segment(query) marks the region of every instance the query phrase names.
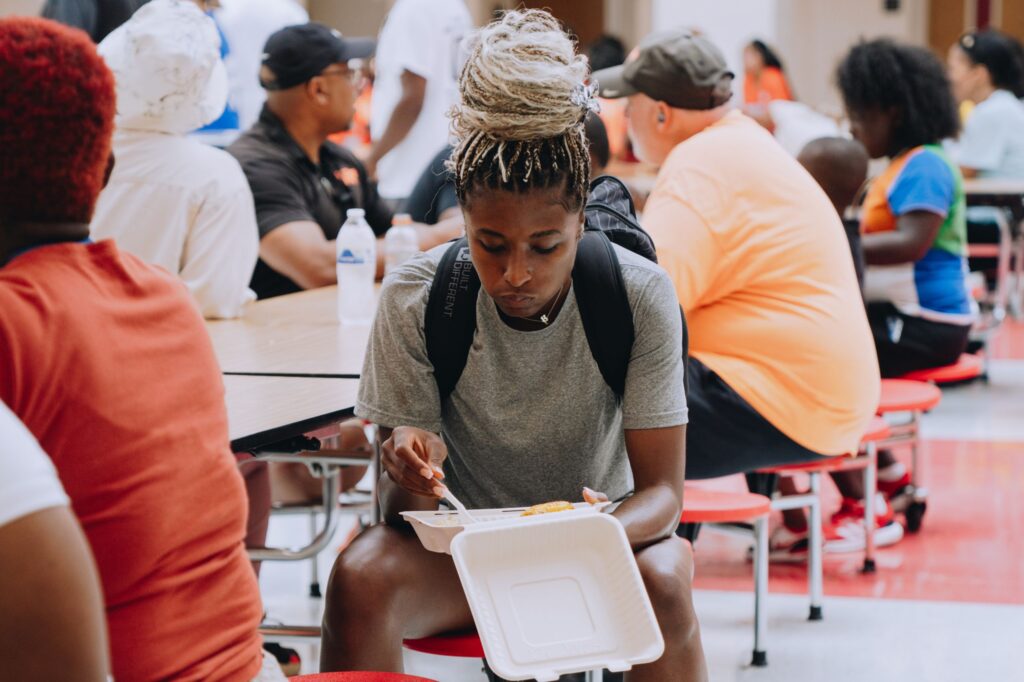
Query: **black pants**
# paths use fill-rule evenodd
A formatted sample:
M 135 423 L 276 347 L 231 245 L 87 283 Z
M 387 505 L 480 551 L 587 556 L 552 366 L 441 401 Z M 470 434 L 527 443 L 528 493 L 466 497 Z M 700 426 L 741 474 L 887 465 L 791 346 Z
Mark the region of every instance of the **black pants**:
M 768 467 L 806 462 L 824 458 L 822 454 L 811 451 L 792 440 L 771 424 L 741 397 L 718 375 L 691 355 L 687 366 L 689 419 L 687 427 L 686 480 L 697 480 L 751 472 Z
M 967 347 L 970 326 L 935 322 L 903 314 L 892 303 L 882 302 L 867 303 L 867 313 L 875 343 L 882 377 L 897 377 L 912 371 L 944 366 L 955 363 Z

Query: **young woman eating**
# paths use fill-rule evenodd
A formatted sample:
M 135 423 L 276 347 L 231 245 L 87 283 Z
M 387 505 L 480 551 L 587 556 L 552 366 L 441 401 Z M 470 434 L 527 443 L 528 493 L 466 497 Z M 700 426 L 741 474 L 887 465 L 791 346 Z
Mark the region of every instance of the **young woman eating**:
M 690 591 L 692 556 L 688 545 L 674 535 L 682 504 L 687 408 L 683 387 L 682 326 L 672 284 L 660 267 L 626 250 L 615 247 L 636 330 L 621 400 L 607 385 L 590 351 L 578 308 L 572 274 L 583 226 L 590 163 L 583 122 L 590 105 L 586 64 L 555 19 L 543 11 L 512 11 L 477 33 L 460 79 L 461 101 L 453 116 L 457 143 L 450 163 L 465 216 L 470 256 L 482 286 L 476 304 L 476 332 L 464 369 L 453 391 L 442 401 L 426 349 L 424 319 L 431 284 L 447 245 L 428 252 L 405 264 L 385 281 L 360 387 L 356 413 L 381 425 L 383 439 L 380 496 L 386 522 L 363 533 L 338 558 L 328 587 L 321 662 L 323 670 L 402 670 L 402 638 L 421 637 L 472 626 L 473 621 L 451 557 L 426 551 L 399 515 L 400 511 L 437 509 L 440 490 L 435 474 L 470 508 L 524 506 L 557 499 L 623 499 L 613 513 L 626 529 L 666 642 L 662 658 L 629 672 L 628 680 L 704 680 L 707 675 Z

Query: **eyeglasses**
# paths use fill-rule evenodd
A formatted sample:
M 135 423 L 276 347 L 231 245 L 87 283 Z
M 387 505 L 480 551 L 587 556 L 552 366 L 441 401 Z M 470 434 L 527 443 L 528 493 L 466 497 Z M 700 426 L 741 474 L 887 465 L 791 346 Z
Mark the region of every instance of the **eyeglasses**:
M 346 77 L 353 86 L 358 86 L 364 81 L 364 75 L 360 70 L 348 68 L 338 68 L 336 69 L 328 69 L 317 75 L 322 76 L 330 76 L 337 75 Z

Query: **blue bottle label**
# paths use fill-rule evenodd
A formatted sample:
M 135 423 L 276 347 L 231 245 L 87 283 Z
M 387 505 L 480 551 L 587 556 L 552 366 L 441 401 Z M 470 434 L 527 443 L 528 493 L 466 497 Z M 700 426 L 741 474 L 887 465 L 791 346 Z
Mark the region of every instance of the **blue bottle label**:
M 345 249 L 337 256 L 337 262 L 341 264 L 345 264 L 358 265 L 363 264 L 367 261 L 360 255 L 354 254 L 350 249 Z

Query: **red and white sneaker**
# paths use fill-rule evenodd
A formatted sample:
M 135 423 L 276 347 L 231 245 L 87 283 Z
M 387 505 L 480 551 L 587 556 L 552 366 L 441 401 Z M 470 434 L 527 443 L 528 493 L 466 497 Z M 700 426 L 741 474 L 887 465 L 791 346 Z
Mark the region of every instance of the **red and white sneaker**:
M 861 500 L 843 499 L 840 509 L 832 516 L 831 527 L 825 529 L 825 551 L 829 553 L 842 553 L 863 551 L 866 545 L 866 539 L 864 529 L 864 508 Z M 903 538 L 904 529 L 894 518 L 894 512 L 882 493 L 878 493 L 875 501 L 876 515 L 876 528 L 874 532 L 874 547 L 886 547 L 897 543 Z
M 885 495 L 886 499 L 890 500 L 898 495 L 911 484 L 911 475 L 909 471 L 906 471 L 901 478 L 891 481 L 877 480 L 877 487 L 878 491 Z
M 809 539 L 808 530 L 794 531 L 781 524 L 773 530 L 769 537 L 769 561 L 773 563 L 806 563 L 808 557 Z M 750 546 L 747 551 L 747 561 L 753 561 L 754 547 Z
M 809 534 L 807 530 L 796 532 L 783 525 L 779 525 L 769 536 L 769 561 L 775 563 L 807 563 L 809 550 Z

